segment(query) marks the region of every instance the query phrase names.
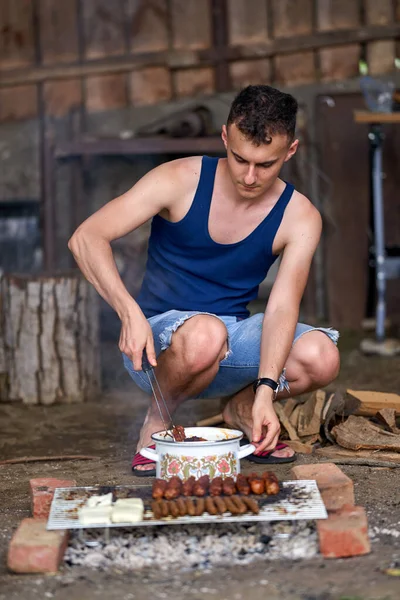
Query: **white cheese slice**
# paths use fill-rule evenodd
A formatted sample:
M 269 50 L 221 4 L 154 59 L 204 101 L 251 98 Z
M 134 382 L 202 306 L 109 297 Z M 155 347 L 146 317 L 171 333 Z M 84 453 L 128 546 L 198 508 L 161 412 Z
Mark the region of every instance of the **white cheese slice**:
M 144 508 L 143 500 L 140 498 L 126 498 L 124 499 L 117 499 L 113 506 L 116 507 L 124 506 Z
M 143 520 L 144 508 L 143 502 L 140 500 L 141 504 L 135 503 L 129 503 L 131 504 L 123 503 L 118 505 L 118 500 L 113 507 L 111 515 L 111 519 L 113 523 L 133 523 L 138 522 Z
M 93 507 L 85 506 L 79 510 L 78 514 L 80 523 L 83 525 L 104 524 L 110 524 L 111 522 L 110 518 L 112 510 L 112 506 L 97 506 Z
M 85 505 L 85 506 L 89 507 L 106 506 L 111 506 L 112 504 L 112 493 L 108 493 L 108 494 L 97 496 L 99 495 L 96 495 L 89 497 Z

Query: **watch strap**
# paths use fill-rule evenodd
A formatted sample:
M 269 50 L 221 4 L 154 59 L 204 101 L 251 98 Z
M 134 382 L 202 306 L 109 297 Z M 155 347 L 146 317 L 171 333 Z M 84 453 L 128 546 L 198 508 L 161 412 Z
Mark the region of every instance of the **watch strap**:
M 279 383 L 274 380 L 270 378 L 259 378 L 254 382 L 253 387 L 255 393 L 260 385 L 265 385 L 269 387 L 274 391 L 275 395 L 277 394 L 279 387 Z

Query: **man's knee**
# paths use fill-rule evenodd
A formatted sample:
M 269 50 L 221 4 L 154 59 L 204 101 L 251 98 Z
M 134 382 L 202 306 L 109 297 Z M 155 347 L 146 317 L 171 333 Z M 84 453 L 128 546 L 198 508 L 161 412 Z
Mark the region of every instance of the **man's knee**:
M 327 385 L 337 377 L 340 367 L 340 355 L 337 347 L 324 332 L 313 331 L 303 336 L 301 340 L 302 344 L 297 349 L 296 358 L 314 384 L 321 386 Z
M 207 315 L 197 315 L 187 320 L 172 336 L 171 349 L 184 368 L 189 372 L 193 374 L 201 372 L 223 359 L 227 350 L 227 330 L 223 322 L 215 317 Z

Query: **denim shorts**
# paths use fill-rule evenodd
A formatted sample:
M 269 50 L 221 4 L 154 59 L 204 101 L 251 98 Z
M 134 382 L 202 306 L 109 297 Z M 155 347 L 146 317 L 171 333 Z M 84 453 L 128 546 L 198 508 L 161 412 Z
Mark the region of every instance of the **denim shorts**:
M 225 324 L 228 334 L 228 350 L 225 358 L 221 361 L 218 373 L 209 386 L 199 394 L 196 398 L 218 398 L 231 396 L 254 382 L 258 376 L 260 353 L 260 345 L 264 313 L 258 313 L 246 319 L 241 319 L 231 316 L 223 316 L 211 315 L 218 318 Z M 210 315 L 206 312 L 171 310 L 147 319 L 153 331 L 156 355 L 167 349 L 171 343 L 173 333 L 186 321 L 196 315 Z M 151 395 L 152 391 L 148 380 L 143 371 L 135 371 L 131 360 L 123 354 L 124 365 L 134 381 L 142 390 Z M 336 344 L 339 337 L 338 331 L 331 328 L 314 327 L 303 323 L 298 323 L 296 327 L 293 344 L 303 335 L 311 331 L 322 331 Z M 288 382 L 283 371 L 279 380 L 280 390 L 286 389 L 290 392 Z

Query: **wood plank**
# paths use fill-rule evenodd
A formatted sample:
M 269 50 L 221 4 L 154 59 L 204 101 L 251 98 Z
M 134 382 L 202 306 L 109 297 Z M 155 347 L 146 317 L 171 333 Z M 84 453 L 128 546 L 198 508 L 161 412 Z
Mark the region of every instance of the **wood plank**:
M 320 167 L 329 182 L 326 202 L 334 224 L 325 228 L 324 244 L 325 256 L 325 277 L 327 296 L 328 320 L 338 328 L 343 327 L 358 329 L 366 313 L 368 282 L 368 235 L 370 208 L 369 195 L 369 172 L 367 132 L 353 121 L 353 110 L 363 108 L 364 102 L 361 94 L 329 94 L 334 103 L 327 104 L 325 96 L 318 97 L 316 105 Z M 349 178 L 349 164 L 353 165 Z
M 123 0 L 115 0 L 111 4 L 109 0 L 85 0 L 82 4 L 84 23 L 85 51 L 85 57 L 89 59 L 93 59 L 118 55 L 122 55 L 126 49 L 125 45 L 124 24 Z
M 396 452 L 376 451 L 372 452 L 368 450 L 350 450 L 337 445 L 334 445 L 321 448 L 316 448 L 313 453 L 318 456 L 322 456 L 328 458 L 343 458 L 347 457 L 352 458 L 369 458 L 373 457 L 383 461 L 391 461 L 395 463 L 400 463 L 400 453 Z
M 118 57 L 118 60 L 112 59 L 94 59 L 83 64 L 75 63 L 68 63 L 58 66 L 49 66 L 24 68 L 12 70 L 0 69 L 0 87 L 6 87 L 29 83 L 39 83 L 44 81 L 113 73 L 126 73 L 138 68 L 159 66 L 177 69 L 193 66 L 211 66 L 220 60 L 234 61 L 256 59 L 273 57 L 278 54 L 292 54 L 299 51 L 329 47 L 385 39 L 391 39 L 400 36 L 400 23 L 387 26 L 375 26 L 344 31 L 332 31 L 306 36 L 287 38 L 280 38 L 265 44 L 259 44 L 244 46 L 229 46 L 217 49 L 213 48 L 198 50 L 176 50 L 168 52 L 152 52 Z
M 191 69 L 179 70 L 174 73 L 174 84 L 176 93 L 179 98 L 204 95 L 213 93 L 215 90 L 214 69 L 210 68 L 200 68 L 196 69 Z
M 317 12 L 317 27 L 319 31 L 323 31 L 355 28 L 360 25 L 360 17 L 359 4 L 357 1 L 341 0 L 317 0 L 316 8 Z
M 364 0 L 366 21 L 370 25 L 388 25 L 393 21 L 394 17 L 394 10 L 393 0 L 379 0 L 378 2 L 375 0 Z
M 39 5 L 40 29 L 40 41 L 41 59 L 43 64 L 51 64 L 67 62 L 71 62 L 79 58 L 78 41 L 77 13 L 77 0 L 70 0 L 67 2 L 59 2 L 59 0 L 40 0 Z
M 354 118 L 355 122 L 360 123 L 366 123 L 370 124 L 375 123 L 400 123 L 400 113 L 376 113 L 364 110 L 353 110 Z
M 237 61 L 230 64 L 230 75 L 232 83 L 232 89 L 239 90 L 249 85 L 264 84 L 271 84 L 271 63 L 269 59 L 258 59 L 260 60 Z
M 127 84 L 126 75 L 122 74 L 107 75 L 88 77 L 85 82 L 86 90 L 86 109 L 90 112 L 95 112 L 122 108 L 128 105 L 127 90 Z
M 133 105 L 137 106 L 154 104 L 172 99 L 171 78 L 170 70 L 160 67 L 155 67 L 134 71 L 130 77 L 130 94 Z
M 291 37 L 297 35 L 302 35 L 311 34 L 313 29 L 312 22 L 312 0 L 272 0 L 273 18 L 273 33 L 274 37 Z
M 268 39 L 267 16 L 267 3 L 263 0 L 252 0 L 251 5 L 251 10 L 249 10 L 248 0 L 228 0 L 228 17 L 229 43 L 233 45 L 238 44 L 243 44 L 264 42 Z
M 129 24 L 131 51 L 135 53 L 159 51 L 167 50 L 169 46 L 168 21 L 168 15 L 167 0 L 128 0 L 127 9 Z
M 33 22 L 32 3 L 28 0 L 2 0 L 0 4 L 0 68 L 5 68 L 9 69 L 31 65 L 35 63 L 35 53 L 33 29 Z
M 81 79 L 69 79 L 69 80 L 53 82 L 48 82 L 44 84 L 44 100 L 47 114 L 56 117 L 60 117 L 68 114 L 71 110 L 79 107 L 82 101 Z
M 12 87 L 0 90 L 0 122 L 14 121 L 38 117 L 38 104 L 37 89 L 35 85 L 26 85 L 22 86 Z
M 211 29 L 211 8 L 209 0 L 171 0 L 171 13 L 172 23 L 173 45 L 174 49 L 200 49 L 210 47 L 212 38 Z
M 274 59 L 275 68 L 275 78 L 277 85 L 288 86 L 301 85 L 314 82 L 316 79 L 316 73 L 314 61 L 314 55 L 312 51 L 278 56 Z
M 340 47 L 323 49 L 319 51 L 319 59 L 321 80 L 325 82 L 352 78 L 358 76 L 359 70 L 360 48 L 360 44 L 353 44 Z
M 400 395 L 394 393 L 390 393 L 373 391 L 366 391 L 348 389 L 345 391 L 360 402 L 360 407 L 356 410 L 355 414 L 363 416 L 374 416 L 380 409 L 387 408 L 395 409 L 397 415 L 400 415 Z
M 367 45 L 367 57 L 368 71 L 371 76 L 379 75 L 393 72 L 395 68 L 394 63 L 396 52 L 395 45 L 395 41 L 387 40 L 379 41 L 372 42 Z

